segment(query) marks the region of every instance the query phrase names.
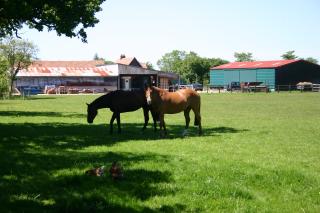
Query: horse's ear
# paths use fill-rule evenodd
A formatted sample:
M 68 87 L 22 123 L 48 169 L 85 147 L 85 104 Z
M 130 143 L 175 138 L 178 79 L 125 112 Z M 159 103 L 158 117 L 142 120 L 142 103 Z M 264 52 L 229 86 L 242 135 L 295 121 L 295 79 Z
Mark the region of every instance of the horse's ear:
M 90 104 L 86 103 L 87 106 L 90 106 L 88 105 Z

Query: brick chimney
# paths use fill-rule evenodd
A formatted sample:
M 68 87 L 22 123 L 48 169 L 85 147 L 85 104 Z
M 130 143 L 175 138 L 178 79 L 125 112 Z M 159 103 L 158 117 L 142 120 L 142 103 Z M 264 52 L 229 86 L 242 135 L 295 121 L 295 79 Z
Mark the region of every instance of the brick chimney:
M 120 57 L 120 59 L 126 58 L 125 54 L 121 54 Z

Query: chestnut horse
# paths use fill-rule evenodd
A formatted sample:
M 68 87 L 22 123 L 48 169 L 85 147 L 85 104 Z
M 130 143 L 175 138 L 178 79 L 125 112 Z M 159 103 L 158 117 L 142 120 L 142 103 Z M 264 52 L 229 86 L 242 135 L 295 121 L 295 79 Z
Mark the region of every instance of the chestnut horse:
M 150 109 L 153 118 L 154 124 L 154 129 L 156 132 L 156 127 L 157 115 L 152 111 L 150 106 L 147 103 L 144 91 L 143 90 L 129 91 L 116 90 L 111 92 L 96 99 L 91 103 L 87 105 L 87 122 L 92 123 L 98 112 L 98 109 L 105 108 L 109 108 L 113 113 L 112 117 L 110 121 L 110 133 L 113 134 L 113 123 L 115 119 L 117 119 L 118 133 L 121 133 L 120 118 L 120 113 L 135 111 L 142 107 L 143 109 L 145 122 L 144 123 L 143 130 L 146 129 L 149 119 L 149 113 Z
M 145 92 L 148 104 L 152 106 L 153 110 L 159 114 L 160 124 L 160 133 L 162 136 L 162 127 L 166 135 L 167 133 L 164 120 L 164 114 L 173 114 L 178 113 L 184 111 L 185 120 L 186 124 L 184 134 L 185 134 L 189 126 L 190 120 L 190 110 L 194 110 L 193 111 L 195 115 L 195 120 L 194 125 L 199 127 L 199 135 L 203 134 L 202 133 L 201 121 L 200 108 L 200 98 L 199 94 L 195 91 L 191 89 L 185 89 L 179 90 L 175 92 L 169 92 L 163 89 L 152 86 L 153 87 L 146 87 Z

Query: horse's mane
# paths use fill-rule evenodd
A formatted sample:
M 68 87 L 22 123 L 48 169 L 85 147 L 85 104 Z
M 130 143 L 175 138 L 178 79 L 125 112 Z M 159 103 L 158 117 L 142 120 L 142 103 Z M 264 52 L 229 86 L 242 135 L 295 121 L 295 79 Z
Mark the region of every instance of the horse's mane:
M 156 92 L 160 94 L 158 95 L 161 95 L 167 93 L 168 93 L 168 91 L 164 89 L 159 88 L 154 86 L 150 87 L 152 88 L 152 90 L 158 91 Z
M 114 91 L 113 91 L 111 92 L 110 92 L 106 94 L 99 97 L 93 101 L 90 105 L 95 107 L 96 108 L 102 108 L 107 106 L 110 99 L 112 98 Z
M 114 99 L 115 98 L 117 98 L 126 97 L 122 95 L 127 94 L 131 95 L 135 94 L 139 94 L 142 96 L 144 96 L 144 90 L 125 91 L 121 90 L 116 90 L 108 93 L 99 97 L 93 101 L 90 105 L 93 106 L 98 109 L 103 108 L 110 107 L 110 103 L 111 105 Z

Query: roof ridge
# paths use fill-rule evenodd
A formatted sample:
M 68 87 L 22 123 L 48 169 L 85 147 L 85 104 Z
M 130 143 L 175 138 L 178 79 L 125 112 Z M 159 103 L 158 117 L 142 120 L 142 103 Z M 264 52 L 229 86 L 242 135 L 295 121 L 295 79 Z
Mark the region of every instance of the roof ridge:
M 250 69 L 255 68 L 274 68 L 289 64 L 295 62 L 303 60 L 301 59 L 291 59 L 289 60 L 275 60 L 257 61 L 250 61 L 236 62 L 232 62 L 218 66 L 215 67 L 211 67 L 211 69 L 242 69 L 246 68 Z

